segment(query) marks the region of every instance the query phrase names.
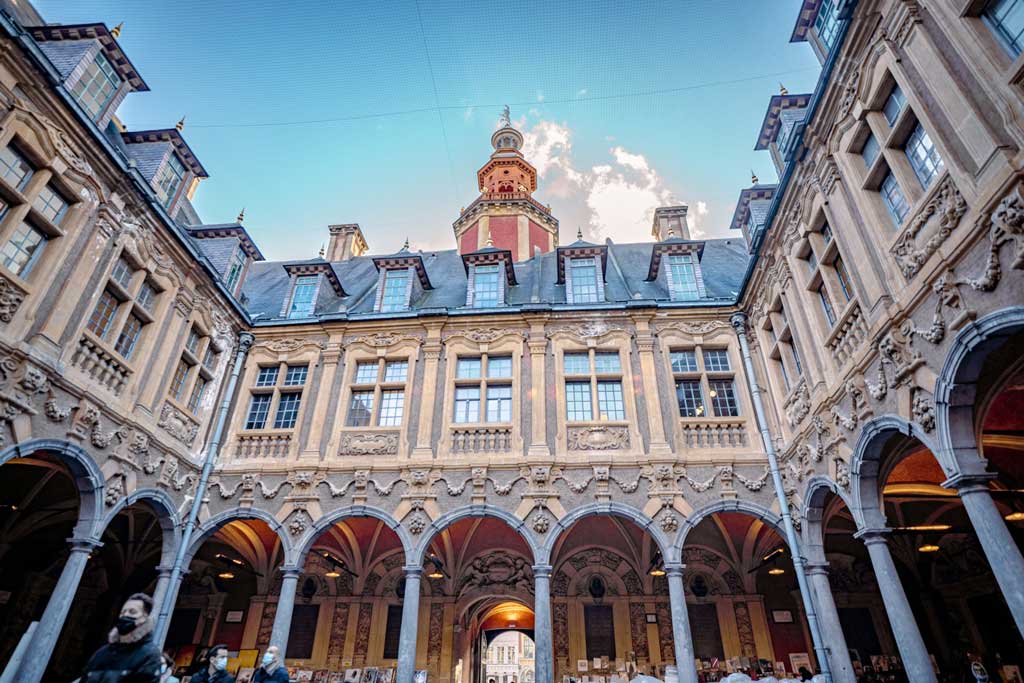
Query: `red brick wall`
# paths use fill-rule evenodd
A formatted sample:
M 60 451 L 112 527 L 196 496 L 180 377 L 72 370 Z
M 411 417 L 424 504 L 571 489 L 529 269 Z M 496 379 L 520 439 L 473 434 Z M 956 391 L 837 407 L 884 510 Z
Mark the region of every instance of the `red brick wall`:
M 550 252 L 549 243 L 549 235 L 547 231 L 535 222 L 529 221 L 529 253 L 524 255 L 522 260 L 527 260 L 533 256 L 535 246 L 540 248 L 542 253 Z
M 513 261 L 518 261 L 518 233 L 517 226 L 518 220 L 516 216 L 491 216 L 489 220 L 489 231 L 495 247 L 510 250 L 512 254 Z
M 462 254 L 470 253 L 477 250 L 478 240 L 479 222 L 475 223 L 462 235 L 459 246 L 459 252 Z

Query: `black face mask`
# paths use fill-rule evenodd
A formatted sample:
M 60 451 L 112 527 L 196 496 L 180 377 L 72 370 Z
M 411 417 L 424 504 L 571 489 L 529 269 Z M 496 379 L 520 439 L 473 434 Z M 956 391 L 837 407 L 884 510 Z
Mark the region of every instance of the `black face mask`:
M 120 635 L 126 635 L 135 629 L 137 625 L 135 618 L 124 616 L 118 618 L 116 625 L 116 629 Z

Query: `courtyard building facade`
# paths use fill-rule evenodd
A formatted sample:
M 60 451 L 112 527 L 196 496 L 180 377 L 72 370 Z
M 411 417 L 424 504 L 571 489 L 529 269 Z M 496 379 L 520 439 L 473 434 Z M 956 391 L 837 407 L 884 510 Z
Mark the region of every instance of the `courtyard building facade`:
M 1008 681 L 1024 656 L 1024 0 L 803 0 L 790 42 L 807 42 L 823 66 L 814 92 L 770 95 L 754 146 L 770 154 L 780 180 L 741 188 L 727 238 L 695 239 L 684 206 L 659 207 L 634 243 L 564 239 L 507 108 L 481 151 L 477 199 L 453 214 L 453 249 L 375 254 L 372 233 L 351 222 L 327 226 L 323 252 L 298 261 L 269 261 L 238 219 L 204 224 L 191 202 L 207 172 L 189 144 L 184 120 L 161 129 L 129 131 L 115 115 L 120 102 L 150 89 L 117 42 L 123 27 L 49 24 L 24 2 L 0 2 L 0 506 L 0 665 L 22 683 L 73 680 L 132 592 L 154 595 L 157 640 L 187 673 L 204 649 L 223 642 L 243 673 L 270 644 L 279 646 L 287 666 L 324 680 L 372 683 L 513 683 L 626 680 L 639 672 L 694 683 L 739 670 L 793 674 L 802 666 L 850 683 L 869 670 L 921 682 L 959 676 L 976 660 Z

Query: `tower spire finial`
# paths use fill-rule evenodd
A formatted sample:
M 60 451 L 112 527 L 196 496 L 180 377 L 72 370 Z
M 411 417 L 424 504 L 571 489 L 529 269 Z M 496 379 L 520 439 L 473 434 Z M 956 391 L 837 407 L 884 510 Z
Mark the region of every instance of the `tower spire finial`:
M 245 208 L 243 207 L 238 215 L 236 219 L 236 222 L 240 224 L 243 222 L 245 213 Z
M 779 86 L 780 95 L 784 96 L 788 95 L 788 90 L 780 81 Z
M 578 242 L 583 240 L 582 229 L 578 225 L 577 238 Z
M 410 247 L 409 239 L 407 236 L 406 238 L 402 248 L 402 251 L 409 251 Z
M 124 22 L 122 21 L 117 24 L 111 31 L 110 29 L 110 35 L 115 39 L 119 38 L 124 26 Z
M 511 127 L 510 112 L 510 108 L 508 104 L 504 105 L 502 115 L 500 121 L 503 127 Z
M 319 256 L 322 260 L 325 256 L 325 246 L 322 242 L 320 249 L 319 250 Z
M 487 241 L 486 239 L 485 247 L 493 248 L 495 246 L 494 243 L 493 238 L 489 230 L 488 232 Z
M 175 126 L 175 128 L 179 133 L 183 131 L 184 126 L 186 117 L 183 115 L 180 120 L 179 120 Z
M 751 176 L 752 184 L 754 185 L 758 185 L 759 181 L 758 177 L 752 169 L 751 171 Z

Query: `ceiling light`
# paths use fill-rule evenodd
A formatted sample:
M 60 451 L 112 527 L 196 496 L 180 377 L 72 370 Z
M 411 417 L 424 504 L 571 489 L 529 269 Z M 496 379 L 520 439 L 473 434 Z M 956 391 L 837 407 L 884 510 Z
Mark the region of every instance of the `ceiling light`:
M 768 574 L 774 576 L 781 575 L 785 573 L 785 570 L 781 568 L 776 568 L 768 569 Z
M 336 578 L 340 577 L 341 573 L 335 570 L 332 570 L 325 573 L 324 576 L 328 578 Z
M 922 525 L 915 525 L 900 527 L 898 527 L 899 530 L 910 531 L 918 531 L 922 532 L 935 531 L 949 531 L 952 527 L 948 524 L 926 524 Z
M 650 576 L 657 577 L 665 576 L 666 572 L 663 568 L 659 567 L 653 567 L 649 572 Z
M 1015 522 L 1024 521 L 1024 512 L 1019 511 L 1006 514 L 1004 518 L 1007 521 Z
M 784 547 L 777 547 L 776 549 L 764 556 L 763 555 L 762 561 L 766 561 L 770 559 L 776 555 L 780 554 L 784 552 Z
M 231 579 L 235 578 L 235 574 L 225 571 L 227 572 L 222 572 L 218 574 L 218 577 L 222 579 Z
M 427 574 L 427 577 L 431 579 L 442 579 L 445 575 L 436 568 L 433 571 Z
M 929 544 L 919 546 L 918 551 L 924 553 L 930 553 L 939 551 L 940 549 L 939 545 Z

